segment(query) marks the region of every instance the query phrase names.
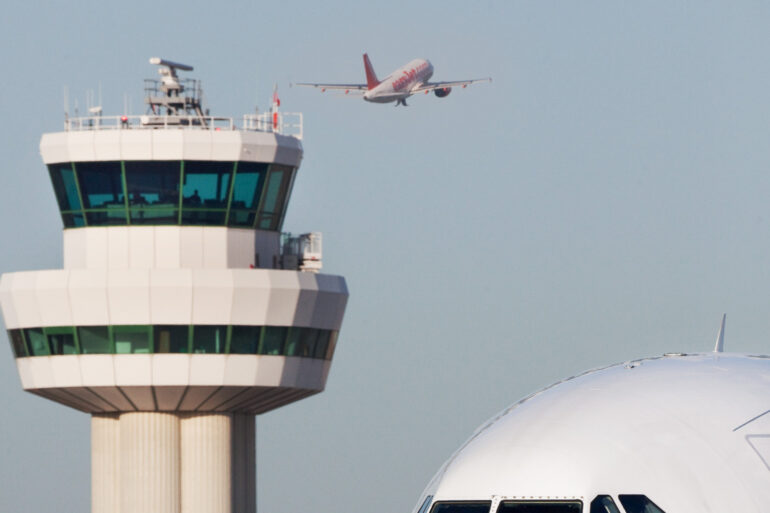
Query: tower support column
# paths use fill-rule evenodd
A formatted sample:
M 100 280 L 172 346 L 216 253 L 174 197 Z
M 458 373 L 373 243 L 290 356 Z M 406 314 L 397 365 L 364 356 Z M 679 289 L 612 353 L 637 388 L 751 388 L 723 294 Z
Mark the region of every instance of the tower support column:
M 232 414 L 232 477 L 233 495 L 232 499 L 233 513 L 257 513 L 256 500 L 256 417 L 249 415 Z
M 119 414 L 93 414 L 91 421 L 91 463 L 92 513 L 114 513 L 120 511 L 120 485 L 119 481 L 120 469 L 119 453 L 120 455 Z
M 120 490 L 120 513 L 180 513 L 180 439 L 179 418 L 176 414 L 151 412 L 132 412 L 120 414 L 120 473 L 118 477 Z
M 223 413 L 184 414 L 180 420 L 181 436 L 181 494 L 182 513 L 232 513 L 232 504 L 231 474 L 232 470 L 232 415 Z

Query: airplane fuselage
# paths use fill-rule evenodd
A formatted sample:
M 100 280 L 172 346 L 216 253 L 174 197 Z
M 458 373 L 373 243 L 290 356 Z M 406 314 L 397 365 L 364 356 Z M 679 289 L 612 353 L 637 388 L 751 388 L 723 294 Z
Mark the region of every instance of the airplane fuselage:
M 428 81 L 429 81 L 433 74 L 433 66 L 427 59 L 414 59 L 404 66 L 396 70 L 383 80 L 375 87 L 365 92 L 363 98 L 367 101 L 377 103 L 388 103 L 403 100 L 412 95 L 412 91 Z

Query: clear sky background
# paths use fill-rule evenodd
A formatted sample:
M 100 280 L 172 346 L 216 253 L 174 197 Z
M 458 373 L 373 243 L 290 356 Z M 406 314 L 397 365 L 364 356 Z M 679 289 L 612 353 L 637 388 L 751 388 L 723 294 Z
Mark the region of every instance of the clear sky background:
M 278 82 L 284 110 L 305 112 L 305 152 L 284 228 L 291 232 L 323 231 L 325 272 L 346 276 L 351 296 L 326 392 L 258 418 L 258 500 L 261 513 L 368 511 L 372 513 L 408 513 L 432 474 L 478 425 L 511 402 L 554 381 L 592 367 L 670 351 L 711 351 L 722 312 L 728 312 L 727 350 L 770 353 L 770 58 L 770 5 L 766 2 L 470 1 L 372 2 L 163 2 L 136 0 L 128 2 L 14 2 L 3 7 L 0 19 L 0 216 L 0 271 L 61 268 L 61 223 L 47 174 L 37 151 L 41 133 L 62 130 L 64 85 L 83 112 L 87 90 L 102 90 L 105 113 L 121 114 L 126 93 L 136 115 L 142 113 L 142 79 L 156 76 L 151 55 L 194 64 L 213 115 L 238 116 L 268 103 L 273 82 Z M 89 416 L 22 392 L 8 342 L 0 343 L 0 511 L 86 512 L 90 510 Z M 287 85 L 292 81 L 364 82 L 361 54 L 367 50 L 380 77 L 417 56 L 432 60 L 436 81 L 492 76 L 495 82 L 455 91 L 446 99 L 423 95 L 398 108 Z

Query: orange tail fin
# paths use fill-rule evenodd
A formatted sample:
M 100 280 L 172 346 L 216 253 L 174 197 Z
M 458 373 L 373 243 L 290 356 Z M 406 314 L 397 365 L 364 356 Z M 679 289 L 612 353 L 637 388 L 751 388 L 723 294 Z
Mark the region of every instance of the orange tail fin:
M 364 53 L 363 56 L 364 63 L 366 74 L 367 84 L 367 88 L 370 90 L 376 87 L 380 82 L 377 77 L 372 65 L 369 59 L 368 54 Z

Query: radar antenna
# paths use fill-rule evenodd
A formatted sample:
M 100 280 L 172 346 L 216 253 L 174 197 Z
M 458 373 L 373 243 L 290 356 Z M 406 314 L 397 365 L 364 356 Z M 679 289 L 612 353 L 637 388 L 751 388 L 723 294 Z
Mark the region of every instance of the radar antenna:
M 148 117 L 144 124 L 183 125 L 207 125 L 202 106 L 202 90 L 198 81 L 191 79 L 180 79 L 176 71 L 194 71 L 192 66 L 175 62 L 157 57 L 153 57 L 148 60 L 152 64 L 160 66 L 158 72 L 161 77 L 160 81 L 156 80 L 145 80 L 146 102 L 154 117 Z M 156 117 L 161 115 L 165 115 L 162 121 Z

